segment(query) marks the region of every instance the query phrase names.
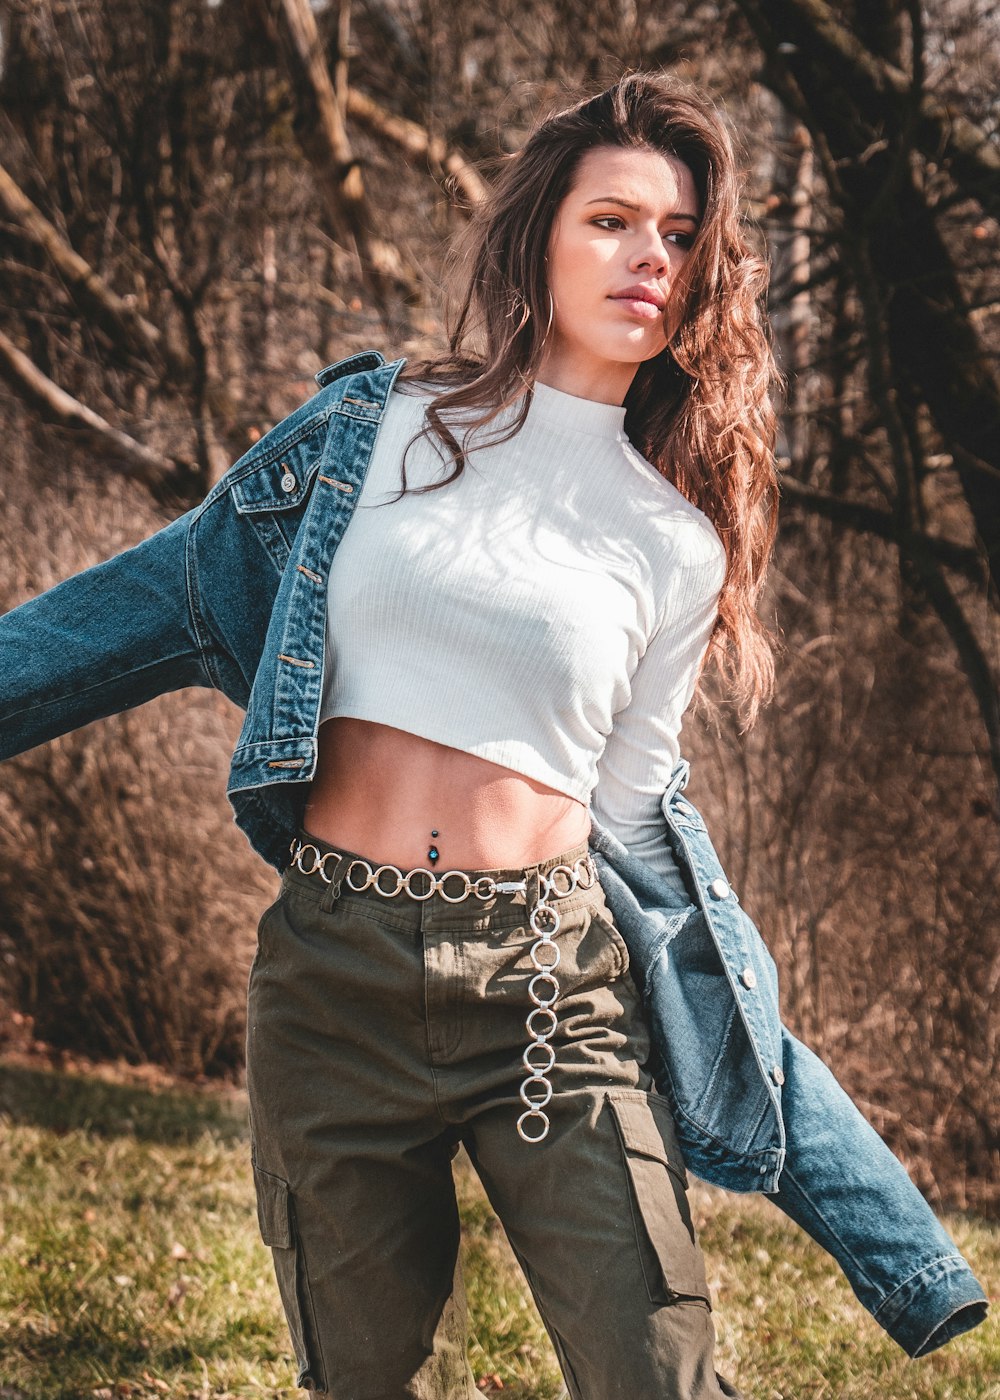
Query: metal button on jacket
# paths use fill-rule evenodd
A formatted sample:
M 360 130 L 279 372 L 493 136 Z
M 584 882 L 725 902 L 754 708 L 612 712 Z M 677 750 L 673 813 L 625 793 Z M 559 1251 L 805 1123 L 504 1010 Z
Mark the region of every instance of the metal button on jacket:
M 290 493 L 296 489 L 297 483 L 296 477 L 290 470 L 286 470 L 281 478 L 280 485 L 282 490 L 286 493 Z
M 730 892 L 730 887 L 728 881 L 721 877 L 717 877 L 710 882 L 708 886 L 709 891 L 713 898 L 718 899 L 722 899 L 727 898 Z
M 748 966 L 743 969 L 740 975 L 741 980 L 746 988 L 752 989 L 756 986 L 757 982 L 756 974 L 752 968 Z
M 771 1074 L 773 1080 L 776 1085 L 781 1086 L 784 1082 L 785 1077 L 783 1071 L 779 1066 L 776 1065 L 772 1067 Z

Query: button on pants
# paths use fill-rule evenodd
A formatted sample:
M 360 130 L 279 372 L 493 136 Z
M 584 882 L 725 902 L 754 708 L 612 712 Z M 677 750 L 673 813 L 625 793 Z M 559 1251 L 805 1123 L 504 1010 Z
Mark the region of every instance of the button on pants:
M 270 1248 L 298 1365 L 297 1384 L 346 1400 L 471 1400 L 478 1395 L 466 1357 L 466 1311 L 459 1259 L 459 1224 L 451 1162 L 463 1143 L 516 1255 L 553 1344 L 572 1400 L 706 1400 L 739 1394 L 713 1370 L 714 1328 L 702 1254 L 693 1234 L 683 1164 L 668 1103 L 655 1092 L 645 1064 L 650 1044 L 623 943 L 598 882 L 552 901 L 560 916 L 557 1013 L 548 1136 L 531 1145 L 517 1134 L 532 964 L 528 952 L 536 939 L 526 920 L 540 873 L 586 855 L 586 844 L 524 870 L 476 871 L 503 880 L 528 879 L 528 891 L 450 903 L 437 892 L 425 901 L 352 891 L 341 877 L 348 861 L 326 863 L 332 884 L 289 867 L 277 899 L 262 916 L 248 991 L 247 1069 L 254 1178 L 261 1235 Z M 332 848 L 302 833 L 323 852 Z

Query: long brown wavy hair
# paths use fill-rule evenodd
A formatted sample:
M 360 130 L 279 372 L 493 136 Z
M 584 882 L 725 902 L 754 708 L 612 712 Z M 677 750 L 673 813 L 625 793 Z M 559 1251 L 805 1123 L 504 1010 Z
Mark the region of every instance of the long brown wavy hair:
M 769 272 L 767 258 L 754 251 L 741 205 L 743 180 L 724 118 L 703 92 L 664 73 L 628 72 L 611 87 L 541 121 L 517 154 L 502 157 L 497 181 L 450 254 L 451 272 L 459 271 L 463 289 L 450 316 L 449 353 L 406 364 L 397 381 L 429 381 L 435 392 L 419 437 L 435 434 L 456 466 L 449 477 L 414 490 L 439 490 L 463 472 L 470 436 L 520 400 L 521 408 L 491 440 L 504 442 L 523 426 L 544 350 L 551 312 L 545 258 L 556 214 L 585 152 L 599 146 L 650 150 L 682 160 L 692 173 L 701 204 L 702 221 L 671 293 L 668 314 L 676 330 L 663 353 L 640 364 L 624 401 L 626 434 L 650 463 L 713 522 L 729 559 L 715 626 L 705 660 L 714 659 L 748 731 L 773 692 L 775 638 L 756 615 L 777 528 L 778 484 L 774 461 L 776 416 L 769 394 L 782 380 L 773 358 L 765 303 Z M 401 492 L 407 491 L 404 454 Z M 464 425 L 461 443 L 453 429 Z

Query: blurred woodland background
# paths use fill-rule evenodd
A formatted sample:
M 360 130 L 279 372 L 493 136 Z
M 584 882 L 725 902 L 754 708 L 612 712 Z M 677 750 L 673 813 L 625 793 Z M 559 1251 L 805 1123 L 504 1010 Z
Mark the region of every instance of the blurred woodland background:
M 693 800 L 704 810 L 729 876 L 782 968 L 785 1021 L 824 1057 L 935 1202 L 1000 1212 L 1000 646 L 1000 321 L 1000 12 L 992 0 L 490 0 L 0 0 L 0 425 L 0 609 L 134 543 L 194 503 L 248 445 L 313 392 L 315 370 L 362 347 L 413 354 L 444 344 L 441 256 L 502 157 L 522 143 L 535 117 L 632 67 L 665 67 L 708 87 L 725 110 L 749 168 L 748 205 L 773 264 L 772 319 L 788 392 L 783 408 L 781 532 L 763 612 L 783 637 L 777 698 L 748 735 L 711 689 L 684 728 Z M 194 1078 L 241 1075 L 245 984 L 258 918 L 276 883 L 231 822 L 224 781 L 241 717 L 219 694 L 189 690 L 67 736 L 0 767 L 0 1049 L 128 1059 Z

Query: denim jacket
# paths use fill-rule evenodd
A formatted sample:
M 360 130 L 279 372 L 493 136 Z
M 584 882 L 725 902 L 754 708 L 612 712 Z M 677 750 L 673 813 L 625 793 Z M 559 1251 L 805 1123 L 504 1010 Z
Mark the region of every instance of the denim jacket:
M 332 365 L 315 375 L 321 390 L 250 448 L 197 506 L 129 551 L 72 577 L 0 618 L 0 759 L 74 728 L 189 684 L 216 687 L 246 711 L 227 785 L 236 820 L 257 852 L 279 870 L 285 866 L 316 764 L 324 653 L 328 570 L 359 496 L 390 389 L 404 362 L 370 351 Z M 684 1156 L 693 1173 L 734 1191 L 762 1191 L 836 1258 L 862 1304 L 910 1356 L 921 1356 L 983 1320 L 988 1306 L 981 1286 L 907 1173 L 819 1059 L 781 1025 L 775 964 L 729 883 L 698 810 L 683 796 L 690 765 L 681 758 L 661 801 L 678 876 L 667 880 L 633 855 L 592 817 L 591 845 L 609 907 L 628 947 L 653 1035 L 656 1085 L 671 1103 Z

